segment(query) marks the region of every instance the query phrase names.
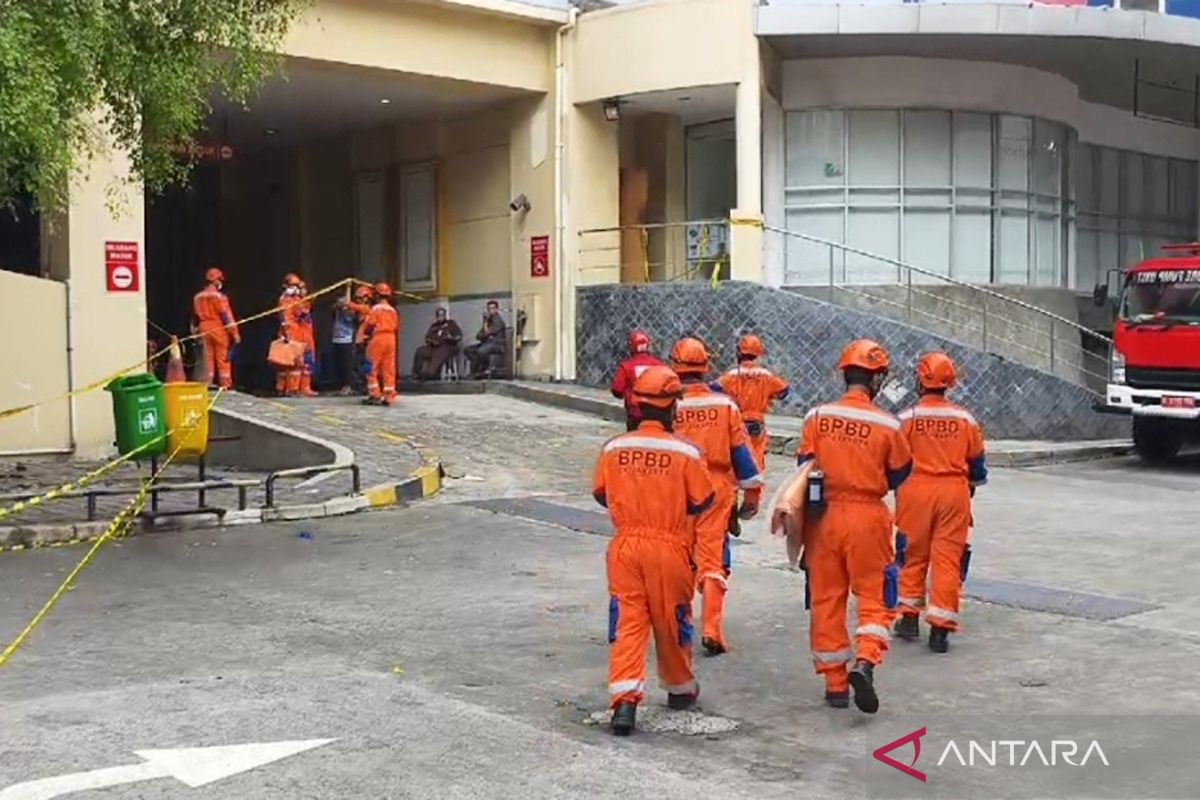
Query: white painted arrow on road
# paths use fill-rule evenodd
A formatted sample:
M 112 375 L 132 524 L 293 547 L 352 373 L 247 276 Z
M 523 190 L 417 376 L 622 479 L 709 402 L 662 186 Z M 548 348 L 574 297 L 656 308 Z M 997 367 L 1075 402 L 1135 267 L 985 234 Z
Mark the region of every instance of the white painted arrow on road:
M 314 740 L 159 750 L 139 750 L 134 753 L 145 760 L 141 763 L 35 780 L 11 786 L 0 792 L 0 800 L 45 800 L 76 792 L 171 777 L 193 788 L 199 787 L 329 743 L 335 739 Z

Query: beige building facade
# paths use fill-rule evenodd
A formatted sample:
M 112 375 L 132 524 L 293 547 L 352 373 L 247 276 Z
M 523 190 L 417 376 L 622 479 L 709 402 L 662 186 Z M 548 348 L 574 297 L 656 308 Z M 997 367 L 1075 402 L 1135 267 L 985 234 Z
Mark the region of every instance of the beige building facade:
M 204 142 L 225 155 L 200 163 L 188 188 L 143 200 L 120 153 L 103 153 L 81 171 L 62 217 L 41 220 L 40 263 L 24 273 L 0 268 L 0 332 L 10 344 L 0 356 L 0 409 L 37 408 L 0 419 L 0 451 L 102 454 L 111 449 L 110 398 L 102 391 L 79 391 L 145 358 L 148 336 L 160 329 L 186 335 L 191 300 L 207 266 L 221 266 L 237 317 L 272 308 L 284 273 L 299 272 L 314 290 L 343 279 L 386 280 L 403 292 L 400 372 L 404 374 L 436 307 L 446 307 L 471 338 L 486 300 L 497 299 L 517 335 L 515 372 L 528 378 L 571 379 L 576 373 L 576 289 L 597 284 L 733 278 L 780 286 L 825 281 L 829 263 L 778 233 L 793 229 L 925 265 L 980 283 L 1020 283 L 1079 291 L 1103 269 L 1097 253 L 1152 245 L 1162 238 L 1194 235 L 1200 134 L 1193 128 L 1152 121 L 1109 92 L 1136 60 L 1152 73 L 1200 53 L 1200 23 L 1165 12 L 979 4 L 880 3 L 868 10 L 815 0 L 648 0 L 581 12 L 562 0 L 317 0 L 283 42 L 284 69 L 245 110 L 215 98 Z M 247 389 L 270 386 L 263 359 L 275 323 L 269 319 L 247 325 L 236 371 Z M 136 286 L 111 286 L 111 247 L 133 243 L 138 254 Z M 840 263 L 838 281 L 888 282 Z M 328 344 L 328 305 L 317 310 L 319 342 Z M 1089 59 L 1086 42 L 1103 41 L 1104 63 Z

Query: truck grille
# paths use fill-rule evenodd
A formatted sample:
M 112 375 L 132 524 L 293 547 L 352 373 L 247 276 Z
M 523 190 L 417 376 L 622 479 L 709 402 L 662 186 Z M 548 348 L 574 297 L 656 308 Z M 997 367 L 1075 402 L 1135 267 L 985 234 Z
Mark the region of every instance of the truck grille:
M 1193 391 L 1200 391 L 1200 370 L 1143 368 L 1129 366 L 1126 370 L 1126 383 L 1133 388 Z

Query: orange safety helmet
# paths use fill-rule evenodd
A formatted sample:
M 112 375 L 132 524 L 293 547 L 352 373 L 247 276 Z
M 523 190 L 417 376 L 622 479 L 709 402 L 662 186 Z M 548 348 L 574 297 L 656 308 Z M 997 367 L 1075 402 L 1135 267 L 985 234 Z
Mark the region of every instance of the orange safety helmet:
M 205 274 L 205 281 L 209 283 L 224 282 L 224 277 L 223 272 L 218 268 L 213 267 L 208 269 Z
M 288 287 L 299 286 L 303 283 L 299 277 L 299 276 L 294 273 L 289 273 L 283 277 L 283 286 Z
M 843 352 L 837 366 L 839 372 L 854 367 L 860 368 L 870 372 L 886 372 L 889 367 L 889 357 L 887 351 L 877 342 L 867 339 L 859 339 L 850 343 Z
M 918 382 L 921 387 L 929 389 L 949 389 L 955 385 L 957 378 L 956 368 L 952 359 L 943 352 L 936 351 L 925 354 L 918 363 L 916 370 Z
M 669 368 L 662 366 L 651 366 L 642 372 L 635 380 L 632 392 L 634 400 L 639 404 L 667 410 L 679 397 L 682 393 L 682 385 L 677 374 Z
M 685 338 L 678 341 L 672 349 L 670 357 L 672 369 L 678 374 L 703 374 L 708 371 L 709 363 L 709 356 L 703 343 L 696 338 Z
M 645 352 L 649 352 L 651 344 L 651 339 L 648 334 L 639 330 L 635 330 L 629 334 L 629 350 L 630 354 L 635 354 Z
M 370 298 L 374 290 L 369 285 L 359 284 L 354 291 L 354 297 L 357 299 L 362 300 Z
M 382 298 L 392 296 L 392 290 L 389 284 L 385 282 L 378 282 L 374 288 L 376 294 Z
M 761 358 L 765 353 L 765 348 L 761 340 L 758 336 L 751 334 L 745 334 L 739 341 L 737 350 L 738 356 L 750 356 L 754 358 Z

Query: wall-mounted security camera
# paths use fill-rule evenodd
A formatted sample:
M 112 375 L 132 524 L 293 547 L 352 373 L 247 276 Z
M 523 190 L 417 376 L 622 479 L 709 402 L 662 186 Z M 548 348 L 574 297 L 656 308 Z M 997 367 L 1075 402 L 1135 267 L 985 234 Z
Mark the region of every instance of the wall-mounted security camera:
M 513 198 L 510 204 L 510 210 L 514 213 L 526 213 L 531 210 L 531 206 L 526 195 L 522 193 Z

